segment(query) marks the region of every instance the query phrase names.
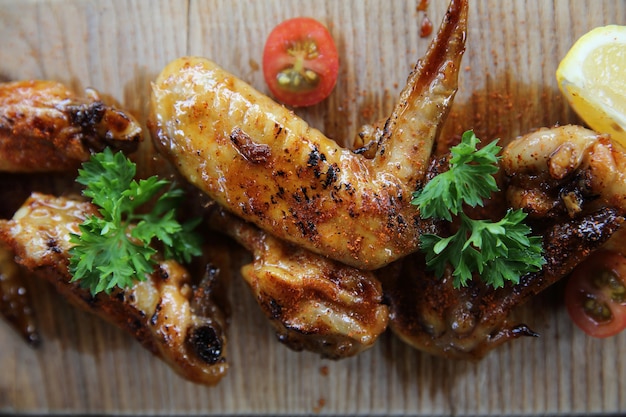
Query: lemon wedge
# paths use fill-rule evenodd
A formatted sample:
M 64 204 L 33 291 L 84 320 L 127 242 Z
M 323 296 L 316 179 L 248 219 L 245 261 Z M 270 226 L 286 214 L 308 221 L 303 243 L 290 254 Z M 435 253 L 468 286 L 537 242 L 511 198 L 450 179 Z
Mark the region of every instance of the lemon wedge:
M 560 63 L 556 72 L 557 81 L 560 89 L 573 109 L 590 128 L 602 133 L 608 133 L 617 141 L 626 147 L 626 26 L 611 25 L 595 28 L 581 37 L 572 47 Z

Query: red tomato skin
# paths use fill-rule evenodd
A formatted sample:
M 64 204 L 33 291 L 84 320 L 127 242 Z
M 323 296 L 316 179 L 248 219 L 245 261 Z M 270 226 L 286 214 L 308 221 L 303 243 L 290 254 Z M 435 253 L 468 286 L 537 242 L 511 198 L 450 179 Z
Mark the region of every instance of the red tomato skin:
M 303 17 L 297 17 L 282 22 L 273 29 L 266 42 L 263 54 L 263 74 L 270 91 L 276 100 L 284 104 L 296 107 L 310 106 L 320 102 L 329 96 L 336 84 L 339 67 L 339 61 L 337 49 L 334 41 L 327 28 L 321 23 L 313 18 Z M 320 78 L 318 85 L 313 89 L 309 91 L 293 92 L 285 89 L 278 84 L 276 77 L 277 73 L 293 63 L 294 59 L 286 52 L 290 45 L 300 39 L 310 39 L 316 43 L 319 54 L 314 60 L 305 60 L 305 67 L 314 71 Z
M 587 334 L 597 338 L 605 338 L 617 334 L 626 329 L 626 303 L 618 303 L 612 300 L 604 293 L 592 284 L 591 277 L 596 276 L 603 270 L 613 272 L 621 281 L 626 286 L 626 258 L 617 252 L 602 250 L 590 255 L 587 259 L 577 266 L 570 276 L 565 289 L 565 302 L 568 313 L 573 322 Z M 583 306 L 584 299 L 589 295 L 600 301 L 605 302 L 611 311 L 613 318 L 608 322 L 600 322 L 585 313 Z

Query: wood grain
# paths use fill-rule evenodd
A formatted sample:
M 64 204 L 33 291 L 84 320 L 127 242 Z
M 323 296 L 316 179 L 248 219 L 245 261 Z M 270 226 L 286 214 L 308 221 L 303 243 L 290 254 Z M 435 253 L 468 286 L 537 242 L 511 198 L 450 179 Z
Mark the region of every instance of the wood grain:
M 608 340 L 592 340 L 573 328 L 562 306 L 562 285 L 557 285 L 519 311 L 519 317 L 541 334 L 541 338 L 513 341 L 477 363 L 440 360 L 413 350 L 388 333 L 372 349 L 352 359 L 335 362 L 321 359 L 314 354 L 293 352 L 278 343 L 244 284 L 236 279 L 230 294 L 233 306 L 229 356 L 232 365 L 229 375 L 214 389 L 185 382 L 120 331 L 70 307 L 44 283 L 30 279 L 37 316 L 44 341 L 40 349 L 29 349 L 5 323 L 0 323 L 0 413 L 115 414 L 394 414 L 463 415 L 617 413 L 626 409 L 626 333 Z M 336 91 L 324 104 L 298 113 L 341 143 L 350 144 L 358 125 L 382 118 L 390 109 L 416 59 L 425 51 L 431 38 L 419 38 L 419 25 L 424 14 L 416 10 L 418 1 L 171 0 L 0 0 L 0 79 L 48 78 L 65 82 L 79 91 L 90 85 L 112 97 L 145 121 L 150 82 L 169 60 L 187 54 L 205 55 L 265 92 L 260 66 L 263 41 L 271 28 L 285 18 L 300 15 L 313 16 L 328 25 L 341 53 L 341 71 Z M 560 60 L 574 40 L 593 27 L 609 23 L 626 24 L 626 2 L 609 0 L 472 0 L 468 41 L 460 89 L 444 134 L 454 136 L 471 127 L 484 139 L 511 138 L 533 128 L 578 121 L 559 94 L 553 75 Z M 446 1 L 431 1 L 426 13 L 437 27 L 446 8 Z

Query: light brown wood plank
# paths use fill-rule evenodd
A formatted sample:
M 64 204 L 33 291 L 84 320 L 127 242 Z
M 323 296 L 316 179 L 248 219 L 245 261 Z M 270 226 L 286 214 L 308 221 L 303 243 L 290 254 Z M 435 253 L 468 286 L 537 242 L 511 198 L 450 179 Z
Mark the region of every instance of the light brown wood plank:
M 390 334 L 385 334 L 372 349 L 352 359 L 333 362 L 309 353 L 292 352 L 278 343 L 243 282 L 236 280 L 231 291 L 233 311 L 229 350 L 231 371 L 217 387 L 209 388 L 185 382 L 119 330 L 71 308 L 44 283 L 30 280 L 44 344 L 36 350 L 26 347 L 7 325 L 0 321 L 0 412 L 15 413 L 191 414 L 278 413 L 478 415 L 525 414 L 615 413 L 626 410 L 626 334 L 607 340 L 591 340 L 572 326 L 564 310 L 558 285 L 519 311 L 521 319 L 542 334 L 540 338 L 515 341 L 500 348 L 478 363 L 441 360 L 415 351 Z M 431 38 L 419 38 L 418 30 L 422 15 L 416 8 L 418 1 L 398 0 L 332 1 L 244 0 L 111 0 L 0 0 L 0 79 L 48 78 L 66 82 L 78 91 L 91 85 L 124 105 L 145 122 L 150 83 L 168 61 L 186 54 L 205 55 L 266 93 L 260 67 L 264 39 L 275 24 L 288 17 L 306 14 L 328 24 L 340 51 L 342 68 L 335 92 L 323 105 L 297 112 L 341 143 L 350 144 L 358 126 L 386 116 L 416 59 L 425 51 Z M 468 44 L 460 80 L 461 86 L 444 134 L 456 135 L 471 127 L 484 139 L 508 139 L 537 127 L 578 121 L 558 92 L 554 76 L 558 62 L 576 38 L 595 26 L 611 23 L 626 24 L 626 2 L 609 0 L 483 0 L 471 2 Z M 447 6 L 444 0 L 430 1 L 428 16 L 437 27 Z

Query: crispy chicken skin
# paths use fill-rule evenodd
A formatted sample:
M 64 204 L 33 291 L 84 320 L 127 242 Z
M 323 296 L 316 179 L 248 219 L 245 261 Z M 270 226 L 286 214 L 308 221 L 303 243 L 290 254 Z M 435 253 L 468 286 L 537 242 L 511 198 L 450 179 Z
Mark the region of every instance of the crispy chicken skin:
M 88 89 L 85 97 L 78 97 L 64 85 L 54 81 L 30 80 L 4 83 L 0 83 L 0 171 L 11 172 L 44 172 L 65 171 L 78 168 L 81 162 L 87 160 L 93 151 L 100 151 L 106 146 L 130 152 L 136 148 L 142 137 L 142 129 L 136 120 L 128 113 L 105 104 L 94 89 Z
M 505 341 L 524 335 L 535 335 L 526 325 L 513 322 L 510 317 L 514 308 L 522 304 L 568 274 L 593 251 L 603 246 L 620 227 L 626 214 L 626 151 L 608 137 L 579 126 L 566 126 L 543 128 L 517 138 L 504 148 L 501 163 L 504 173 L 504 191 L 499 196 L 502 207 L 492 206 L 489 210 L 503 213 L 509 207 L 526 210 L 534 234 L 542 236 L 546 264 L 541 271 L 522 277 L 519 284 L 497 289 L 487 288 L 476 278 L 466 288 L 454 289 L 450 275 L 438 279 L 426 271 L 424 258 L 418 254 L 408 257 L 403 263 L 379 272 L 390 304 L 390 328 L 411 345 L 421 350 L 448 357 L 479 358 Z M 444 235 L 451 233 L 439 224 L 435 234 Z
M 517 138 L 506 147 L 503 152 L 502 166 L 508 178 L 506 195 L 510 206 L 523 209 L 533 218 L 557 218 L 564 215 L 574 218 L 587 207 L 614 207 L 626 214 L 626 150 L 620 145 L 612 141 L 609 135 L 598 133 L 580 126 L 571 125 L 549 128 L 542 128 Z
M 493 349 L 508 341 L 521 336 L 537 336 L 526 324 L 515 322 L 512 318 L 512 311 L 565 276 L 594 250 L 598 249 L 618 228 L 624 221 L 615 209 L 606 209 L 549 227 L 542 233 L 547 263 L 541 272 L 524 276 L 518 285 L 507 285 L 503 288 L 495 289 L 483 285 L 479 279 L 474 279 L 468 286 L 457 289 L 453 287 L 450 271 L 440 279 L 427 271 L 423 256 L 416 254 L 407 257 L 397 264 L 376 272 L 384 284 L 385 295 L 390 305 L 390 327 L 393 332 L 414 348 L 439 356 L 461 359 L 480 359 Z
M 238 218 L 218 207 L 214 207 L 208 219 L 214 228 L 229 235 L 253 254 L 253 262 L 243 266 L 241 274 L 250 287 L 257 301 L 277 332 L 278 339 L 294 350 L 310 350 L 330 359 L 337 359 L 353 356 L 370 347 L 386 329 L 388 321 L 388 308 L 383 303 L 382 286 L 372 273 L 347 266 L 276 238 L 252 224 Z
M 423 59 L 419 60 L 380 136 L 375 139 L 376 154 L 371 159 L 343 148 L 291 112 L 208 60 L 196 57 L 183 57 L 168 64 L 153 84 L 149 128 L 157 146 L 186 178 L 227 209 L 279 238 L 362 270 L 379 268 L 418 249 L 421 226 L 418 211 L 410 203 L 412 193 L 422 183 L 435 141 L 455 95 L 466 30 L 467 0 L 453 0 L 440 30 Z
M 106 146 L 130 152 L 135 150 L 142 137 L 142 128 L 130 114 L 105 104 L 94 90 L 88 89 L 85 97 L 78 97 L 62 84 L 54 81 L 29 80 L 14 82 L 0 83 L 0 171 L 7 173 L 10 186 L 14 190 L 13 173 L 34 173 L 38 174 L 75 171 L 83 161 L 87 160 L 92 152 L 101 150 Z M 12 256 L 1 256 L 0 268 L 0 314 L 22 334 L 30 344 L 37 345 L 39 340 L 25 280 L 19 268 L 13 264 Z M 4 195 L 4 209 L 12 206 Z M 37 181 L 33 175 L 32 181 L 38 184 L 44 181 Z
M 191 381 L 214 386 L 225 374 L 228 367 L 225 356 L 226 338 L 226 317 L 220 303 L 215 301 L 218 271 L 229 274 L 228 258 L 225 252 L 216 252 L 218 264 L 207 267 L 205 275 L 198 283 L 194 283 L 188 271 L 175 261 L 162 261 L 156 271 L 144 281 L 138 282 L 132 287 L 125 290 L 117 290 L 108 295 L 101 293 L 94 297 L 75 283 L 71 283 L 68 270 L 70 233 L 80 233 L 78 226 L 88 215 L 97 213 L 95 206 L 89 203 L 66 198 L 33 193 L 11 220 L 0 221 L 0 239 L 14 251 L 17 262 L 51 283 L 69 301 L 79 307 L 95 314 L 129 332 L 147 349 L 164 360 L 178 373 Z

